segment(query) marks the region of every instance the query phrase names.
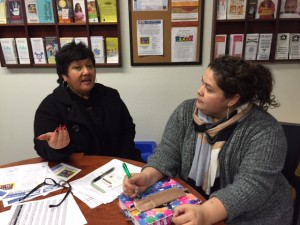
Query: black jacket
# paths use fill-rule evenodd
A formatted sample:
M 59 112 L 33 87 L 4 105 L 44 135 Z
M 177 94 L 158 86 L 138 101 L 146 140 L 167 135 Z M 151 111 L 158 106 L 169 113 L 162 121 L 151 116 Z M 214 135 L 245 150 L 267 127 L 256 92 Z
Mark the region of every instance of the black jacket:
M 36 111 L 34 123 L 34 147 L 38 154 L 43 158 L 50 161 L 58 161 L 66 158 L 75 152 L 83 152 L 89 155 L 103 155 L 127 158 L 142 161 L 139 151 L 135 149 L 134 141 L 135 133 L 135 125 L 126 106 L 122 100 L 117 90 L 105 86 L 101 84 L 95 84 L 90 98 L 94 99 L 92 104 L 93 112 L 96 112 L 94 117 L 88 111 L 73 94 L 62 86 L 58 86 L 54 91 L 43 100 Z M 61 124 L 67 126 L 71 141 L 67 147 L 59 151 L 51 148 L 46 141 L 37 140 L 36 137 L 47 132 L 52 132 Z M 100 126 L 95 125 L 100 123 Z

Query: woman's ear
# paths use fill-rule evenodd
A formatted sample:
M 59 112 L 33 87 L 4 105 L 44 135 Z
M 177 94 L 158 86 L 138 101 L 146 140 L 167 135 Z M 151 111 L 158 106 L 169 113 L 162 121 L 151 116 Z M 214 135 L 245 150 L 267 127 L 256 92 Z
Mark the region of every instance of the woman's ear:
M 239 94 L 235 94 L 232 98 L 231 96 L 231 99 L 228 104 L 228 107 L 231 107 L 237 104 L 240 98 L 240 95 Z
M 66 81 L 67 80 L 67 76 L 66 75 L 62 75 L 63 80 Z

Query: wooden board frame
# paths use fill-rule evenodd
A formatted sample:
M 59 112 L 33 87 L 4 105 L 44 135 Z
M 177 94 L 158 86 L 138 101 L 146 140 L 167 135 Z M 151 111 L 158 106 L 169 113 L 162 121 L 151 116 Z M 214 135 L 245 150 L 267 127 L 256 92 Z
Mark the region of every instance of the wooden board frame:
M 192 26 L 190 22 L 184 22 L 176 23 L 172 23 L 171 19 L 172 11 L 172 0 L 168 0 L 168 9 L 164 11 L 133 11 L 133 0 L 128 0 L 129 12 L 129 20 L 130 40 L 131 62 L 131 66 L 147 66 L 154 65 L 152 66 L 169 65 L 202 65 L 202 48 L 203 36 L 204 0 L 198 0 L 198 19 Z M 138 56 L 137 36 L 137 24 L 136 26 L 138 20 L 163 20 L 163 55 Z M 196 55 L 196 60 L 189 62 L 172 62 L 172 58 L 171 33 L 173 27 L 184 27 L 189 26 L 193 27 L 197 26 Z

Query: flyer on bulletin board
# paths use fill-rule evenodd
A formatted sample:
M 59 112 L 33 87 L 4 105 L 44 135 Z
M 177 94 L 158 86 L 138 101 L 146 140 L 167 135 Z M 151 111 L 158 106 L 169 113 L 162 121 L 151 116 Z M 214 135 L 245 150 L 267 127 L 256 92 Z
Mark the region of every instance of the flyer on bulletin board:
M 163 55 L 163 20 L 138 20 L 137 23 L 137 38 L 138 54 L 139 56 L 154 55 Z
M 132 0 L 133 2 L 133 11 L 156 11 L 167 10 L 168 8 L 168 0 Z

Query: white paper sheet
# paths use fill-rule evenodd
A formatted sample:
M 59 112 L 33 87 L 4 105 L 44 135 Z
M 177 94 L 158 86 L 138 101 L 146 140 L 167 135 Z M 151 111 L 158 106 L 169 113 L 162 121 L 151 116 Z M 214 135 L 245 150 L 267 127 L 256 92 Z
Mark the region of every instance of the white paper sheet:
M 49 204 L 57 204 L 66 195 L 64 193 L 52 197 L 37 201 L 33 201 L 20 204 L 12 206 L 11 211 L 13 212 L 11 218 L 11 222 L 14 222 L 15 224 L 30 225 L 79 225 L 88 224 L 85 218 L 75 200 L 71 193 L 67 198 L 61 205 L 57 207 L 49 208 Z
M 49 167 L 47 162 L 40 163 L 31 164 L 2 168 L 0 170 L 0 187 L 11 184 L 12 189 L 8 190 L 8 194 L 3 195 L 1 199 L 3 202 L 4 207 L 6 207 L 19 202 L 19 199 L 23 197 L 30 191 L 40 183 L 44 182 L 45 178 L 51 178 L 58 181 L 54 174 Z M 34 197 L 41 195 L 45 195 L 58 188 L 53 189 L 44 187 L 38 190 L 34 193 Z
M 71 182 L 72 190 L 75 196 L 77 197 L 85 203 L 91 208 L 94 208 L 101 204 L 109 203 L 116 199 L 123 191 L 122 186 L 123 179 L 125 175 L 122 165 L 123 161 L 115 159 L 111 160 L 111 161 L 87 175 L 81 178 Z M 91 181 L 112 167 L 115 168 L 114 172 L 109 175 L 116 175 L 108 179 L 113 183 L 112 188 L 105 188 L 106 192 L 102 193 L 91 185 Z M 137 173 L 141 171 L 141 168 L 130 164 L 126 163 L 128 168 L 131 173 Z M 121 175 L 123 172 L 123 176 Z
M 138 52 L 138 56 L 157 55 L 163 55 L 163 20 L 137 20 L 137 40 Z

